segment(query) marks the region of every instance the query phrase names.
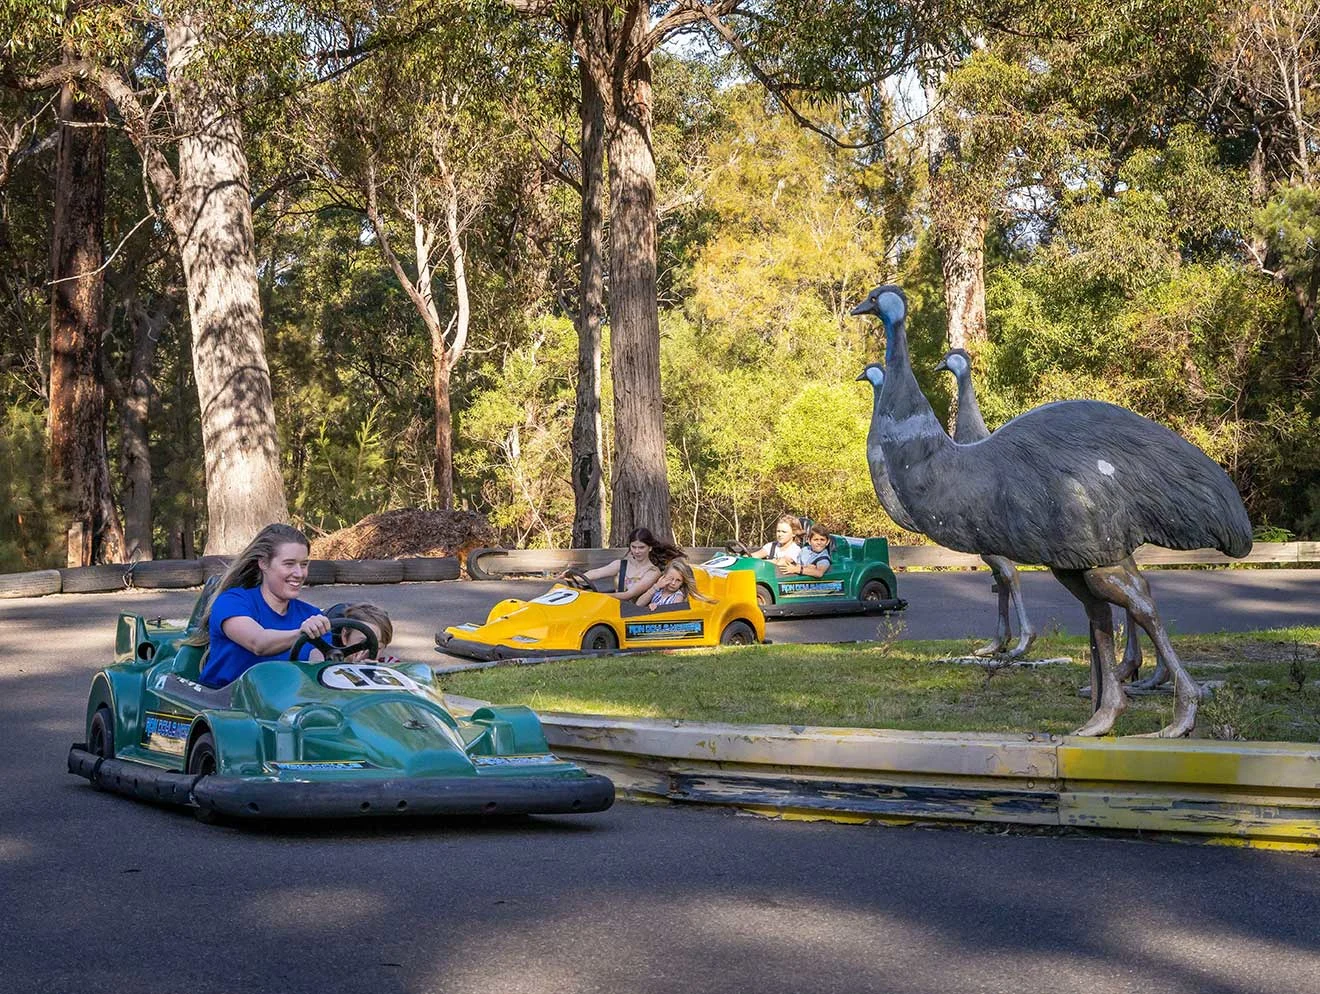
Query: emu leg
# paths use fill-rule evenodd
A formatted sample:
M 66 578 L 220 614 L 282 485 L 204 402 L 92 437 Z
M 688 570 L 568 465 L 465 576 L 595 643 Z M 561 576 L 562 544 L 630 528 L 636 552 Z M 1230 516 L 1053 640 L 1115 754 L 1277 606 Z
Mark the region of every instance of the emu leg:
M 1093 714 L 1090 720 L 1073 733 L 1080 736 L 1100 736 L 1111 732 L 1114 723 L 1127 707 L 1127 698 L 1118 679 L 1114 645 L 1112 613 L 1109 602 L 1090 588 L 1089 575 L 1092 571 L 1051 569 L 1055 576 L 1083 605 L 1087 613 L 1090 630 Z
M 995 578 L 994 588 L 997 593 L 998 606 L 996 635 L 993 641 L 974 650 L 972 655 L 984 657 L 998 656 L 1011 635 L 1009 623 L 1009 608 L 1010 590 L 1002 567 L 1008 562 L 997 556 L 982 556 L 983 560 L 990 568 Z
M 1119 679 L 1124 682 L 1135 679 L 1140 672 L 1143 656 L 1138 628 L 1130 611 L 1125 613 L 1125 632 L 1126 638 L 1124 655 L 1119 667 Z
M 1162 666 L 1167 666 L 1174 682 L 1175 707 L 1173 721 L 1155 734 L 1159 737 L 1180 737 L 1188 735 L 1193 730 L 1200 696 L 1200 686 L 1190 677 L 1173 647 L 1161 622 L 1148 586 L 1130 557 L 1116 566 L 1094 569 L 1087 572 L 1087 582 L 1095 594 L 1127 609 L 1132 617 L 1152 639 Z

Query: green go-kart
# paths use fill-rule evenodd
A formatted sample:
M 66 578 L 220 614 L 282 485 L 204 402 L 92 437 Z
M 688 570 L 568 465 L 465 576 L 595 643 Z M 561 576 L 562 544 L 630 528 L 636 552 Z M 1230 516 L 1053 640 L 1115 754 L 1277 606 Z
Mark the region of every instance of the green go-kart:
M 829 549 L 832 564 L 820 578 L 784 571 L 769 560 L 750 556 L 747 548 L 739 542 L 729 543 L 727 554 L 714 557 L 702 565 L 707 569 L 750 570 L 755 574 L 757 601 L 767 619 L 776 618 L 857 613 L 888 613 L 903 610 L 908 603 L 897 596 L 897 579 L 889 564 L 888 541 L 883 537 L 858 538 L 831 534 Z
M 148 801 L 194 808 L 203 821 L 216 817 L 275 819 L 417 815 L 559 814 L 602 811 L 614 802 L 613 782 L 551 754 L 536 714 L 524 707 L 481 707 L 465 718 L 452 715 L 429 667 L 420 663 L 349 662 L 334 640 L 311 640 L 327 655 L 325 662 L 296 662 L 301 643 L 293 648 L 290 661 L 258 662 L 225 688 L 213 689 L 198 683 L 202 650 L 180 642 L 197 623 L 202 600 L 185 626 L 123 613 L 119 618 L 114 663 L 95 674 L 87 704 L 85 741 L 70 748 L 67 768 L 98 787 Z M 332 632 L 353 627 L 366 635 L 367 659 L 376 656 L 374 631 L 354 619 L 332 618 Z

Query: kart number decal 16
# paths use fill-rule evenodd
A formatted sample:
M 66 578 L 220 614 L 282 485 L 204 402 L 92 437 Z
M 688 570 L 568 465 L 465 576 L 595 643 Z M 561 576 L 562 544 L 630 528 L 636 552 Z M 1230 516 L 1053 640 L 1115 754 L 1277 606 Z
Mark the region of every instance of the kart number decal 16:
M 397 690 L 420 691 L 418 684 L 405 674 L 391 667 L 371 664 L 337 663 L 323 668 L 320 674 L 320 682 L 326 687 L 344 690 Z

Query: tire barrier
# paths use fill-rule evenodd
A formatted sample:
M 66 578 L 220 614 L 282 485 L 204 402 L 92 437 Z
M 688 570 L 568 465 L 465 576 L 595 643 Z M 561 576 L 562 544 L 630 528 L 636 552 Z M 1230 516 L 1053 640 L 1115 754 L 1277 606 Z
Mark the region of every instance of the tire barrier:
M 61 590 L 65 593 L 94 593 L 118 591 L 127 588 L 126 574 L 132 568 L 131 564 L 104 564 L 98 565 L 62 569 L 58 571 L 61 577 Z
M 335 561 L 321 560 L 310 560 L 308 566 L 307 585 L 326 585 L 335 583 L 336 565 Z
M 137 563 L 128 574 L 128 581 L 132 586 L 145 589 L 170 589 L 200 586 L 207 578 L 204 565 L 200 560 L 155 560 Z
M 200 561 L 203 571 L 203 582 L 211 577 L 222 575 L 231 563 L 232 558 L 227 556 L 217 556 L 210 555 L 201 557 Z
M 457 557 L 429 557 L 407 558 L 399 560 L 403 568 L 403 581 L 442 581 L 459 579 L 460 567 Z
M 475 580 L 499 580 L 525 576 L 542 577 L 553 576 L 569 566 L 591 569 L 621 558 L 628 552 L 624 548 L 602 549 L 545 549 L 513 550 L 501 548 L 477 548 L 470 552 L 467 559 L 468 575 Z M 725 547 L 691 547 L 683 549 L 690 563 L 699 563 L 726 552 Z
M 556 754 L 612 778 L 623 797 L 731 806 L 774 817 L 900 823 L 986 823 L 1163 833 L 1183 838 L 1280 849 L 1320 852 L 1320 744 L 1129 738 L 1088 739 L 1048 734 L 949 733 L 713 723 L 646 719 L 619 720 L 585 715 L 541 714 L 545 736 Z M 460 707 L 481 703 L 458 699 Z
M 62 587 L 60 571 L 52 569 L 22 573 L 0 574 L 0 598 L 12 598 L 41 596 L 60 592 Z
M 399 560 L 337 560 L 335 564 L 335 582 L 339 584 L 380 584 L 401 582 L 404 578 L 404 567 Z

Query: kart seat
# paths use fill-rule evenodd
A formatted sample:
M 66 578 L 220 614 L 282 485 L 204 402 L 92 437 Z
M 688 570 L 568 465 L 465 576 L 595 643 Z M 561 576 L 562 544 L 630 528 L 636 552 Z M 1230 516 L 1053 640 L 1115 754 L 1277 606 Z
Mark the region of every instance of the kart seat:
M 198 680 L 207 650 L 200 646 L 188 645 L 179 645 L 176 651 L 173 669 L 173 673 L 186 680 L 193 681 Z
M 205 687 L 191 679 L 182 678 L 177 674 L 172 674 L 166 676 L 161 688 L 162 695 L 174 699 L 182 701 L 198 710 L 215 709 L 225 709 L 230 708 L 234 683 L 218 688 Z

